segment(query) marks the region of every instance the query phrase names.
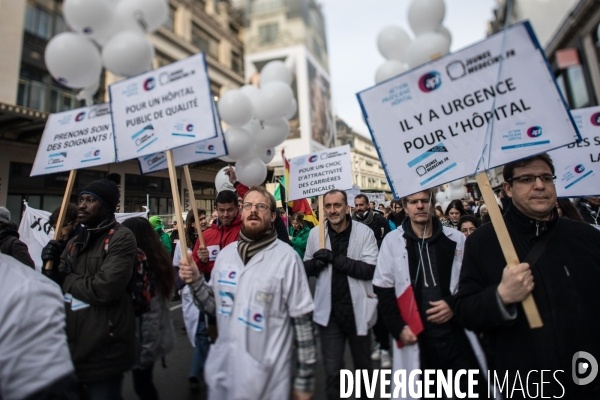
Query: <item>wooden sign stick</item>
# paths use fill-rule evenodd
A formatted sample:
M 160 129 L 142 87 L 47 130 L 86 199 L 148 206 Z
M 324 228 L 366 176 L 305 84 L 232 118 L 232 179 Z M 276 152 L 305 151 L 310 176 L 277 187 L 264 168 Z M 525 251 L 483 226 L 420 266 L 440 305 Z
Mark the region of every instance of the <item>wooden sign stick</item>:
M 519 263 L 519 259 L 512 242 L 500 209 L 497 203 L 486 172 L 482 172 L 475 177 L 484 199 L 495 231 L 501 245 L 502 251 L 508 265 L 511 269 L 516 267 Z M 531 329 L 542 328 L 543 324 L 533 297 L 530 293 L 527 298 L 522 303 L 523 307 Z
M 198 234 L 198 240 L 202 247 L 206 247 L 203 237 L 197 207 L 196 208 L 195 195 L 193 189 L 191 178 L 188 165 L 184 165 L 183 168 L 186 181 L 186 184 L 188 188 L 189 198 L 190 204 L 193 212 L 195 223 L 195 228 Z
M 54 235 L 53 240 L 59 240 L 61 231 L 64 224 L 65 217 L 71 194 L 73 188 L 77 170 L 71 170 L 69 176 L 59 215 L 56 224 L 54 231 Z M 47 270 L 51 270 L 53 267 L 53 261 L 49 259 L 46 263 L 44 267 Z
M 318 199 L 319 215 L 319 243 L 320 249 L 325 249 L 325 224 L 324 201 L 322 194 Z
M 182 239 L 186 243 L 185 228 L 184 230 L 180 199 L 178 190 L 177 181 L 176 170 L 173 157 L 172 150 L 167 150 L 166 152 L 169 175 L 172 192 L 173 202 L 175 211 L 175 215 L 178 227 L 177 228 L 179 233 L 180 243 Z M 188 260 L 187 253 L 187 245 L 180 245 L 181 255 L 181 259 Z M 186 283 L 191 283 L 191 280 L 187 280 Z

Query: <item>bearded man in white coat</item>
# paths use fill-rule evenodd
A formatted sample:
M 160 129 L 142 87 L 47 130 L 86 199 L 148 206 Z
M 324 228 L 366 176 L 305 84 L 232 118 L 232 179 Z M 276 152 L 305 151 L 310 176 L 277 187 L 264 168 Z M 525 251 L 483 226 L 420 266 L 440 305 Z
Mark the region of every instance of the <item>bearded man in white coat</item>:
M 378 307 L 390 333 L 396 340 L 393 357 L 393 371 L 406 370 L 407 376 L 415 369 L 434 369 L 438 371 L 479 369 L 481 362 L 485 363 L 477 340 L 472 333 L 465 331 L 457 322 L 453 310 L 465 239 L 461 232 L 443 226 L 433 213 L 432 192 L 428 190 L 405 197 L 403 203 L 407 216 L 402 225 L 386 236 L 382 244 L 373 280 L 374 289 L 379 301 Z M 407 383 L 396 398 L 412 398 Z M 460 388 L 453 388 L 467 394 L 467 375 L 460 380 Z M 487 390 L 483 383 L 477 383 L 477 390 L 484 394 Z M 453 398 L 451 393 L 434 398 Z M 435 385 L 428 390 L 432 393 L 437 393 Z
M 184 259 L 180 263 L 180 277 L 189 284 L 194 296 L 194 301 L 204 312 L 217 316 L 219 336 L 209 353 L 205 368 L 205 381 L 209 387 L 209 400 L 277 400 L 289 398 L 291 379 L 292 346 L 293 342 L 297 357 L 293 395 L 295 400 L 307 400 L 311 398 L 314 387 L 314 366 L 316 362 L 316 345 L 312 327 L 311 316 L 314 306 L 301 259 L 292 247 L 278 239 L 273 224 L 276 217 L 276 202 L 272 195 L 261 187 L 252 187 L 243 198 L 241 218 L 243 225 L 238 240 L 225 247 L 217 256 L 210 281 L 206 282 L 194 263 Z

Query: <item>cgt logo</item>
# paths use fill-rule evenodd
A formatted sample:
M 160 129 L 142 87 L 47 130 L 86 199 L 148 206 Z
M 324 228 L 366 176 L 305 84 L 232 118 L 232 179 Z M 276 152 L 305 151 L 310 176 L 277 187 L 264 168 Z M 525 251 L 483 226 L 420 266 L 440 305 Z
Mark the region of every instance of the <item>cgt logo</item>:
M 229 280 L 230 279 L 234 279 L 236 277 L 236 273 L 235 271 L 231 271 L 228 275 Z M 216 255 L 218 251 L 217 250 L 213 250 L 213 255 Z
M 143 86 L 144 88 L 144 90 L 149 91 L 153 90 L 156 86 L 156 80 L 152 77 L 145 79 Z
M 188 124 L 185 129 L 187 130 L 185 131 L 192 132 L 194 128 L 193 124 Z
M 542 134 L 542 128 L 538 126 L 532 126 L 534 127 L 530 127 L 527 131 L 527 135 L 532 138 L 536 138 L 541 136 Z
M 579 174 L 585 171 L 585 167 L 581 164 L 580 164 L 576 166 L 575 165 L 574 171 Z
M 436 90 L 442 85 L 441 76 L 437 71 L 432 71 L 425 74 L 419 79 L 419 87 L 421 91 L 427 93 Z
M 318 160 L 318 156 L 317 155 L 313 155 L 309 157 L 308 160 L 308 161 L 312 163 L 317 161 Z
M 81 112 L 75 116 L 75 120 L 76 122 L 80 122 L 80 121 L 84 120 L 86 114 L 85 112 Z
M 255 314 L 254 313 L 253 319 L 254 321 L 259 323 L 263 321 L 263 316 L 259 313 Z
M 591 117 L 591 121 L 592 125 L 596 126 L 600 126 L 600 112 L 595 112 Z
M 596 377 L 598 373 L 598 365 L 597 361 L 593 355 L 584 351 L 578 351 L 573 355 L 572 362 L 572 377 L 575 384 L 582 386 L 591 383 Z

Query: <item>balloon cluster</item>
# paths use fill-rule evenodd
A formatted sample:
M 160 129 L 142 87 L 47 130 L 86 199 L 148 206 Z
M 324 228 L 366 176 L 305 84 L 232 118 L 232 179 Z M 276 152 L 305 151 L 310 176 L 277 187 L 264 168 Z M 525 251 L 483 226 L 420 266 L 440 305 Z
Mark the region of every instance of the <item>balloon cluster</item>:
M 130 77 L 150 70 L 155 53 L 153 45 L 145 35 L 158 29 L 168 16 L 168 6 L 166 0 L 64 0 L 63 12 L 66 23 L 74 31 L 57 34 L 49 42 L 45 51 L 45 61 L 50 74 L 63 85 L 76 89 L 83 89 L 78 95 L 89 100 L 98 89 L 99 81 L 103 66 L 117 76 Z
M 436 202 L 440 204 L 444 213 L 452 200 L 459 199 L 457 200 L 463 199 L 466 195 L 466 189 L 463 185 L 463 180 L 459 179 L 450 183 L 447 188 L 443 191 L 440 189 L 435 196 Z
M 230 126 L 224 133 L 229 155 L 221 158 L 226 162 L 235 162 L 236 174 L 239 181 L 246 186 L 261 185 L 266 178 L 267 172 L 266 164 L 270 162 L 275 156 L 275 147 L 285 141 L 290 131 L 288 120 L 294 116 L 297 110 L 297 104 L 291 88 L 292 74 L 282 61 L 271 61 L 262 69 L 260 79 L 261 85 L 260 89 L 252 85 L 246 85 L 238 89 L 228 91 L 218 100 L 218 109 L 222 120 Z
M 444 0 L 413 0 L 410 6 L 408 16 L 409 24 L 416 38 L 412 40 L 407 32 L 399 26 L 393 25 L 385 27 L 379 34 L 377 41 L 379 50 L 386 60 L 376 71 L 375 82 L 379 83 L 398 75 L 407 70 L 414 68 L 427 62 L 440 57 L 448 53 L 451 45 L 451 35 L 448 29 L 441 25 L 445 15 L 445 7 Z

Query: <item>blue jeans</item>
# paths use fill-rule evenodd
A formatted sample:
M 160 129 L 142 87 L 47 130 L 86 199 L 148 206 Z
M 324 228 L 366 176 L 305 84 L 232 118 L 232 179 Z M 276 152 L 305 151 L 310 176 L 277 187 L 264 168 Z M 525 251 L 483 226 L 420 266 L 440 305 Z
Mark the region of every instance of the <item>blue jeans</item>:
M 189 376 L 190 378 L 195 377 L 202 381 L 202 376 L 204 367 L 210 346 L 210 342 L 207 331 L 206 315 L 201 310 L 200 312 L 197 329 L 195 337 L 195 346 L 191 370 Z
M 123 374 L 121 373 L 105 380 L 88 383 L 86 383 L 87 388 L 89 396 L 89 400 L 118 400 L 122 399 L 121 392 L 122 392 Z

